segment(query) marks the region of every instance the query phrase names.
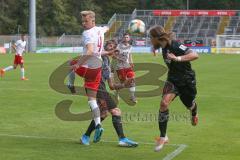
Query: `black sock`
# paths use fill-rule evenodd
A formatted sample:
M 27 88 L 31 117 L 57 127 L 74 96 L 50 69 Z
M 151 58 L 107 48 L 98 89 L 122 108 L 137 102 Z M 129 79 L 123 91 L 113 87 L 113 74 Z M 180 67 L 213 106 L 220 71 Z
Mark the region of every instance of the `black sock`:
M 95 130 L 95 121 L 93 120 L 92 119 L 91 123 L 90 123 L 88 128 L 86 132 L 85 131 L 85 135 L 90 137 L 91 133 Z M 101 121 L 105 120 L 103 119 L 105 118 L 101 118 Z
M 119 116 L 113 115 L 112 118 L 112 122 L 117 134 L 119 138 L 125 138 L 125 136 L 123 132 L 122 121 L 121 120 L 121 116 Z
M 197 114 L 197 104 L 195 102 L 195 105 L 191 112 L 192 112 L 192 116 L 196 116 Z
M 159 119 L 158 124 L 159 122 L 160 137 L 165 137 L 166 136 L 167 126 L 168 121 L 169 117 L 169 110 L 165 110 L 167 111 L 161 112 L 159 110 L 159 116 L 158 121 Z

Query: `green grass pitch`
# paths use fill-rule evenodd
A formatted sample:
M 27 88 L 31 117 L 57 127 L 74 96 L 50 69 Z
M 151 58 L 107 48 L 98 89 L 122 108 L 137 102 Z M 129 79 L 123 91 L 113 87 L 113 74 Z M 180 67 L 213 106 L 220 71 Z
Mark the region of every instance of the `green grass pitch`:
M 197 100 L 199 107 L 199 125 L 193 128 L 187 118 L 188 112 L 180 102 L 178 98 L 170 105 L 170 114 L 181 117 L 171 119 L 168 126 L 168 135 L 170 139 L 170 145 L 167 145 L 161 152 L 157 153 L 153 152 L 154 144 L 154 138 L 159 135 L 158 126 L 156 121 L 133 120 L 123 122 L 126 136 L 140 143 L 138 148 L 121 148 L 117 146 L 117 137 L 111 123 L 111 117 L 107 118 L 103 124 L 105 129 L 102 139 L 104 141 L 86 147 L 79 144 L 78 142 L 81 135 L 85 130 L 89 121 L 81 122 L 63 121 L 57 118 L 54 111 L 56 104 L 60 101 L 66 99 L 70 99 L 74 101 L 71 111 L 74 113 L 88 111 L 87 101 L 86 97 L 78 96 L 64 95 L 56 92 L 50 88 L 48 82 L 50 74 L 61 64 L 68 59 L 76 55 L 66 54 L 27 54 L 25 58 L 26 75 L 30 81 L 20 81 L 20 69 L 13 71 L 7 72 L 4 78 L 0 79 L 0 160 L 51 160 L 55 159 L 68 160 L 96 160 L 100 159 L 109 160 L 149 160 L 172 159 L 166 156 L 174 152 L 179 147 L 171 144 L 182 145 L 188 146 L 173 158 L 175 160 L 201 160 L 205 159 L 212 160 L 235 160 L 239 159 L 240 138 L 240 121 L 239 117 L 240 111 L 240 55 L 201 55 L 199 59 L 192 63 L 197 75 L 197 79 L 198 93 Z M 131 114 L 138 113 L 142 114 L 149 113 L 157 114 L 161 96 L 156 97 L 144 98 L 138 99 L 138 104 L 134 107 L 128 106 L 121 101 L 119 106 L 123 113 L 127 113 Z M 147 62 L 164 64 L 161 56 L 154 57 L 148 53 L 143 55 L 134 55 L 135 62 Z M 5 67 L 11 64 L 13 60 L 13 55 L 0 55 L 0 67 Z M 163 80 L 167 77 L 163 75 Z

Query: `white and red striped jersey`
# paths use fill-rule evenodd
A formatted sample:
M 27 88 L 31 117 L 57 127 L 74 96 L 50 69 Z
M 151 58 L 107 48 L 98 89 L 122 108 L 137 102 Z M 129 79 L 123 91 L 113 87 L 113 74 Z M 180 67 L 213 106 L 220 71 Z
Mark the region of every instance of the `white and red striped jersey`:
M 117 58 L 116 63 L 116 70 L 127 68 L 131 67 L 130 64 L 131 63 L 133 62 L 130 62 L 130 56 L 132 48 L 132 45 L 129 44 L 125 45 L 124 43 L 120 43 L 117 47 L 117 49 L 120 51 L 118 52 L 120 53 L 116 54 Z
M 94 61 L 94 57 L 97 57 L 97 58 L 101 60 L 101 54 L 103 50 L 104 42 L 104 35 L 106 31 L 107 33 L 108 27 L 98 27 L 96 26 L 92 28 L 84 31 L 82 35 L 83 45 L 83 55 L 85 55 L 87 51 L 87 47 L 86 49 L 87 44 L 93 44 L 94 48 L 93 58 L 90 58 L 84 65 L 84 67 L 91 68 L 95 68 L 100 66 L 98 65 L 100 64 L 96 63 L 96 58 Z
M 16 55 L 22 56 L 23 52 L 25 51 L 26 45 L 26 41 L 18 40 L 18 42 L 17 40 L 15 44 L 16 48 Z

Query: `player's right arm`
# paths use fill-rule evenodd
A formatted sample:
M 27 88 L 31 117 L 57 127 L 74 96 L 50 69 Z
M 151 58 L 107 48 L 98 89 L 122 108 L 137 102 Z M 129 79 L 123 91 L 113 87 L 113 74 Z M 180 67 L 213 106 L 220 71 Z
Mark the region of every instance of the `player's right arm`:
M 16 45 L 14 44 L 12 44 L 12 48 L 16 53 Z
M 120 50 L 118 49 L 116 50 L 115 50 L 112 57 L 115 59 L 117 59 L 117 60 L 125 62 L 127 60 L 125 58 L 120 56 Z
M 93 48 L 94 48 L 93 44 L 87 44 L 86 47 L 87 48 L 85 56 L 80 56 L 78 60 L 78 63 L 77 63 L 71 67 L 74 69 L 80 68 L 78 67 L 82 65 L 89 59 L 89 56 L 93 55 Z
M 80 56 L 78 60 L 78 63 L 77 63 L 71 67 L 74 69 L 78 68 L 78 67 L 86 62 L 90 55 L 91 57 L 94 53 L 94 41 L 93 36 L 92 36 L 88 33 L 87 32 L 83 32 L 83 44 L 86 46 L 84 46 L 86 49 L 84 55 L 86 56 Z
M 191 49 L 182 44 L 179 44 L 175 46 L 176 50 L 178 51 L 177 54 L 178 55 L 172 54 L 174 53 L 169 53 L 167 54 L 167 58 L 173 60 L 173 61 L 184 62 L 192 61 L 198 59 L 199 57 L 197 53 Z
M 88 43 L 86 46 L 86 55 L 93 55 L 94 51 L 94 44 L 92 43 Z
M 18 41 L 15 42 L 17 43 L 13 43 L 12 46 L 13 49 L 16 53 L 16 48 L 19 43 L 19 39 Z
M 113 50 L 109 50 L 109 51 L 104 50 L 101 54 L 102 56 L 106 55 L 110 56 L 114 54 L 115 50 L 114 48 Z

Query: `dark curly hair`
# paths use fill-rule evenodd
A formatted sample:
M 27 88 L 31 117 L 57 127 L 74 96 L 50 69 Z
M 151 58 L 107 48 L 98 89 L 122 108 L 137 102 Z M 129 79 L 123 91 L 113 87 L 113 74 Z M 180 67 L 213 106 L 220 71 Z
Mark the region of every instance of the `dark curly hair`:
M 105 42 L 104 49 L 107 50 L 107 45 L 112 44 L 114 45 L 114 49 L 118 48 L 117 47 L 117 41 L 112 39 L 113 40 L 109 40 Z

